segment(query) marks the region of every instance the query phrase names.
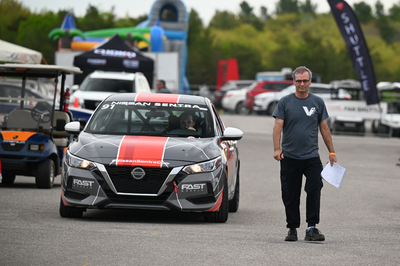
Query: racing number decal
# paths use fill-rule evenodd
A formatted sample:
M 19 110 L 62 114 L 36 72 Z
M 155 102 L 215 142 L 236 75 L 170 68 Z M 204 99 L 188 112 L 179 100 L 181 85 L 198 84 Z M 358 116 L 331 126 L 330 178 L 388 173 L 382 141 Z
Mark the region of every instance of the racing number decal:
M 159 137 L 137 136 L 124 136 L 121 142 L 117 157 L 117 166 L 122 166 L 129 167 L 138 166 L 154 168 L 161 168 L 166 144 L 168 140 L 168 137 Z

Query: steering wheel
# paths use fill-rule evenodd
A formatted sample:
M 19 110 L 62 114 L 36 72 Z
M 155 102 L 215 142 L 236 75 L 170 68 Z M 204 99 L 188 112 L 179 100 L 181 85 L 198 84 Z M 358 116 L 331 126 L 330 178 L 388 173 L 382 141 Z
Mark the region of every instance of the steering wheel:
M 47 123 L 50 121 L 51 117 L 51 111 L 50 107 L 47 103 L 43 102 L 40 102 L 35 105 L 35 106 L 31 111 L 31 115 L 33 119 L 37 122 L 42 123 Z

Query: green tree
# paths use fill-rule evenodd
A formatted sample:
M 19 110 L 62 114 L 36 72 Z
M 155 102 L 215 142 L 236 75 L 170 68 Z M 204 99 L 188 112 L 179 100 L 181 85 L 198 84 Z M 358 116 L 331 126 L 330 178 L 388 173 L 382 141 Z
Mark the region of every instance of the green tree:
M 85 16 L 82 18 L 78 18 L 76 24 L 77 28 L 78 28 L 83 31 L 89 31 L 110 28 L 114 28 L 115 26 L 115 16 L 112 9 L 111 12 L 107 12 L 101 13 L 96 7 L 89 4 L 88 8 L 87 8 Z
M 7 41 L 12 43 L 16 43 L 17 36 L 20 23 L 28 18 L 31 14 L 29 9 L 25 8 L 22 4 L 15 0 L 0 0 L 0 36 L 2 40 Z
M 118 19 L 115 23 L 115 27 L 117 28 L 130 27 L 134 27 L 146 20 L 147 20 L 148 16 L 149 15 L 143 14 L 145 15 L 141 15 L 135 18 L 129 17 L 127 14 L 124 18 Z
M 209 26 L 213 28 L 222 29 L 232 29 L 237 27 L 241 24 L 235 14 L 228 11 L 219 11 L 217 10 L 210 22 Z
M 305 13 L 311 14 L 315 15 L 316 14 L 317 6 L 319 5 L 311 3 L 311 0 L 306 0 L 304 4 L 300 3 L 299 6 L 299 8 L 300 12 Z
M 260 16 L 262 20 L 266 21 L 269 17 L 268 13 L 268 9 L 264 6 L 261 6 L 260 9 Z
M 363 2 L 355 3 L 354 6 L 354 11 L 360 23 L 365 23 L 369 22 L 373 19 L 372 10 L 371 6 L 366 3 L 362 1 Z
M 391 8 L 389 10 L 389 16 L 392 21 L 400 21 L 400 1 L 399 4 L 393 4 Z
M 29 16 L 26 20 L 21 22 L 19 27 L 18 32 L 17 42 L 21 45 L 41 52 L 44 58 L 44 63 L 54 64 L 54 57 L 57 46 L 54 42 L 47 37 L 49 32 L 60 25 L 60 17 L 52 12 L 48 12 L 43 14 L 33 14 Z
M 278 15 L 288 13 L 299 13 L 300 11 L 298 0 L 279 0 L 276 4 L 276 9 L 275 13 Z
M 190 12 L 189 20 L 188 39 L 188 67 L 187 76 L 190 84 L 216 84 L 216 74 L 218 62 L 216 58 L 215 51 L 213 47 L 213 41 L 209 29 L 204 29 L 203 23 L 197 12 L 193 8 Z

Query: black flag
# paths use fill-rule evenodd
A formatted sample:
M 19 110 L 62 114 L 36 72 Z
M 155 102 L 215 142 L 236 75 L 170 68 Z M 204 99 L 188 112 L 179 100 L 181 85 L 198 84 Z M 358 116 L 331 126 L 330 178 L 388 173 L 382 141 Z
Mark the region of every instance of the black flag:
M 361 82 L 365 98 L 368 105 L 379 103 L 378 95 L 376 87 L 376 80 L 368 48 L 366 43 L 360 26 L 357 18 L 352 9 L 345 1 L 335 0 L 328 0 L 329 3 L 336 22 L 345 41 L 351 57 L 354 69 L 358 77 Z

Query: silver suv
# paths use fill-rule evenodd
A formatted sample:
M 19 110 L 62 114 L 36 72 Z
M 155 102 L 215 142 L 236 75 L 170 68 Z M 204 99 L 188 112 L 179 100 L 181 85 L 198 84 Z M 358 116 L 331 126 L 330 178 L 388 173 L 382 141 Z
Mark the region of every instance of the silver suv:
M 139 72 L 134 73 L 118 72 L 94 71 L 85 78 L 80 87 L 76 86 L 73 87 L 73 94 L 71 95 L 70 102 L 72 106 L 95 110 L 100 102 L 108 96 L 115 93 L 151 93 L 151 89 L 145 76 Z

